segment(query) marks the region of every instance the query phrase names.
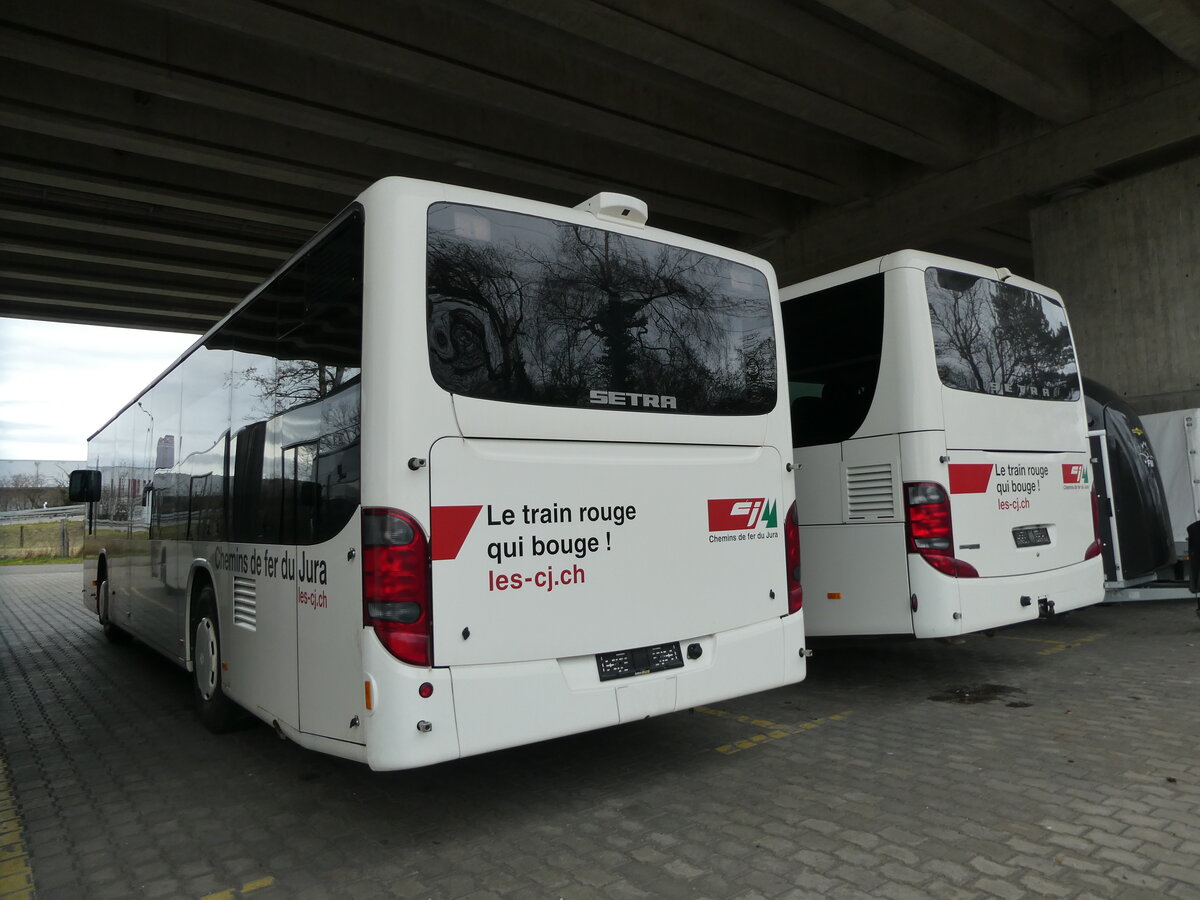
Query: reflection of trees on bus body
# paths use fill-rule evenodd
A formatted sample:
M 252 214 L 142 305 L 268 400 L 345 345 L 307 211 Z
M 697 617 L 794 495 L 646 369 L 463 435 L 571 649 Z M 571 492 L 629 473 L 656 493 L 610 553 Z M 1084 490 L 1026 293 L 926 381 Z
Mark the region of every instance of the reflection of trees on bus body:
M 484 239 L 457 226 L 459 219 L 431 210 L 427 280 L 430 309 L 430 351 L 435 377 L 444 388 L 474 396 L 568 406 L 587 404 L 590 390 L 642 392 L 678 397 L 681 411 L 700 411 L 751 399 L 772 402 L 776 371 L 767 285 L 759 272 L 712 257 L 598 229 L 484 211 L 471 211 L 471 215 L 491 217 Z
M 358 375 L 358 369 L 339 365 L 327 365 L 311 359 L 278 360 L 266 357 L 258 357 L 256 363 L 233 371 L 229 377 L 234 392 L 248 391 L 258 402 L 258 414 L 264 420 L 281 412 L 322 399 L 337 392 L 349 379 Z
M 931 268 L 926 273 L 926 286 L 940 378 L 947 386 L 984 393 L 1002 393 L 1066 400 L 1079 396 L 1075 360 L 1065 314 L 1060 306 L 1042 295 L 1000 282 Z

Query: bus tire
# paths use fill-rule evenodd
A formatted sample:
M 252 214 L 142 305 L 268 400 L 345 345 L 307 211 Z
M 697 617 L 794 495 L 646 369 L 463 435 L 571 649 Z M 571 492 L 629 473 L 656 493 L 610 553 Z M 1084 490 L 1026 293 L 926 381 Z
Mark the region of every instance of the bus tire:
M 209 586 L 204 586 L 197 595 L 193 651 L 193 677 L 194 696 L 197 713 L 203 725 L 211 732 L 220 733 L 229 731 L 238 725 L 241 718 L 239 708 L 224 693 L 221 682 L 221 651 L 219 627 L 214 590 Z
M 110 642 L 116 644 L 127 643 L 131 636 L 110 619 L 110 602 L 109 598 L 110 592 L 108 580 L 100 582 L 97 593 L 97 602 L 98 616 L 106 639 Z

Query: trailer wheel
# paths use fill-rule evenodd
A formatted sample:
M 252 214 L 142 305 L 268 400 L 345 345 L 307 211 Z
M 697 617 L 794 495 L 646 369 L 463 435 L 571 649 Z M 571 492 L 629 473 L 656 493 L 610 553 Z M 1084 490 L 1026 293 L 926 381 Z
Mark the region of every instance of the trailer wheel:
M 197 596 L 193 652 L 194 695 L 198 716 L 206 728 L 216 734 L 231 730 L 240 722 L 240 710 L 224 693 L 221 682 L 221 650 L 218 619 L 214 592 L 210 586 L 203 587 Z
M 130 638 L 130 634 L 115 624 L 110 617 L 110 591 L 108 581 L 104 580 L 99 585 L 97 595 L 98 616 L 106 639 L 110 642 L 116 644 L 127 643 Z

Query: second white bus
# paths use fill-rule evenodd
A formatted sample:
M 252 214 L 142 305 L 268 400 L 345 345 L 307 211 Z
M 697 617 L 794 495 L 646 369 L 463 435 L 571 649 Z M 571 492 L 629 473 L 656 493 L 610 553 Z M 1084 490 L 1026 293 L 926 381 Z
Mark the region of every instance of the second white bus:
M 903 251 L 781 289 L 806 597 L 806 627 L 810 635 L 912 635 L 920 638 L 957 636 L 1076 609 L 1103 600 L 1103 582 L 1084 405 L 1071 334 L 1062 300 L 1054 291 L 996 269 L 921 252 Z
M 72 494 L 90 503 L 83 600 L 115 640 L 132 634 L 194 673 L 196 703 L 205 724 L 218 731 L 237 723 L 240 706 L 306 747 L 389 769 L 413 767 L 661 714 L 802 680 L 805 662 L 788 427 L 775 277 L 768 263 L 730 250 L 647 227 L 644 204 L 605 193 L 574 209 L 422 181 L 391 178 L 379 181 L 89 440 L 89 468 L 73 474 Z

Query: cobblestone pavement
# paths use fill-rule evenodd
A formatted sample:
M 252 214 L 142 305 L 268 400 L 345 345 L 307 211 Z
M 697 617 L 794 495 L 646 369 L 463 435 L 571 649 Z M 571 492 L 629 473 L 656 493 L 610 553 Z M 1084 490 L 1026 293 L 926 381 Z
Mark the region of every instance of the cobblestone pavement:
M 699 710 L 410 772 L 380 774 L 282 742 L 263 724 L 226 736 L 209 735 L 192 716 L 189 676 L 140 645 L 110 646 L 78 601 L 77 567 L 5 567 L 0 576 L 0 898 L 57 898 L 483 898 L 1142 897 L 1200 898 L 1200 622 L 1190 601 L 1093 608 L 1054 623 L 1038 623 L 955 643 L 879 641 L 817 647 L 806 683 Z

